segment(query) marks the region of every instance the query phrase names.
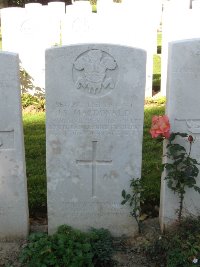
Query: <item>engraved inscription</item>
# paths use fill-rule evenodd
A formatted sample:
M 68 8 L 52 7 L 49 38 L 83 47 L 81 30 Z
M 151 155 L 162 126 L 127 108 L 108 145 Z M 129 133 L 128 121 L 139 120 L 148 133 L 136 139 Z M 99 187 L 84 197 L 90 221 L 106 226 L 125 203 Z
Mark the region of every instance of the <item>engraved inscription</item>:
M 68 132 L 70 135 L 81 136 L 86 134 L 90 137 L 95 139 L 101 136 L 122 136 L 120 137 L 131 135 L 141 130 L 143 126 L 142 120 L 137 118 L 137 120 L 133 115 L 133 108 L 132 104 L 128 103 L 123 103 L 117 107 L 111 103 L 97 102 L 89 103 L 71 102 L 69 103 L 57 102 L 54 111 L 54 117 L 51 122 L 47 124 L 47 128 L 51 130 L 55 135 L 66 135 Z
M 0 129 L 0 150 L 3 149 L 13 149 L 14 147 L 14 130 L 5 131 L 1 131 Z
M 199 134 L 200 132 L 200 120 L 187 120 L 186 123 L 189 131 L 194 134 Z
M 91 216 L 92 215 L 96 216 L 98 214 L 111 214 L 124 215 L 128 213 L 126 209 L 119 203 L 113 202 L 72 202 L 62 201 L 63 204 L 70 214 L 70 216 L 74 215 L 75 216 L 86 215 L 86 214 Z
M 96 196 L 95 195 L 95 184 L 97 177 L 97 164 L 102 165 L 112 164 L 112 160 L 97 160 L 97 141 L 92 141 L 92 159 L 90 160 L 76 160 L 76 163 L 79 164 L 86 165 L 91 164 L 92 166 L 92 197 Z
M 91 96 L 103 96 L 110 92 L 115 86 L 116 80 L 117 64 L 114 58 L 109 54 L 103 51 L 96 49 L 92 49 L 82 54 L 76 59 L 74 63 L 73 70 L 74 81 L 77 89 L 82 91 Z
M 28 19 L 24 21 L 21 26 L 21 33 L 27 36 L 29 36 L 37 33 L 38 29 L 40 25 L 38 24 L 37 20 L 33 19 Z

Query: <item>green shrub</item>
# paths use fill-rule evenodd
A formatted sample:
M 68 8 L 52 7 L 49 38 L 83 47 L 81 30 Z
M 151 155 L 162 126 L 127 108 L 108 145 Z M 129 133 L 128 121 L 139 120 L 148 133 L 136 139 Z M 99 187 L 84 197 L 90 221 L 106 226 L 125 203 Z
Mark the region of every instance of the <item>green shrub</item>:
M 34 96 L 31 95 L 27 93 L 25 93 L 21 95 L 22 106 L 24 110 L 26 108 L 29 106 L 34 106 L 34 108 L 38 111 L 44 111 L 45 109 L 45 101 L 44 97 Z
M 200 217 L 195 218 L 193 217 L 188 217 L 181 221 L 181 223 L 175 225 L 163 235 L 152 244 L 148 246 L 146 250 L 148 258 L 156 264 L 161 267 L 185 267 L 200 266 L 199 257 L 200 259 Z M 197 262 L 193 262 L 195 259 Z
M 110 234 L 107 230 L 103 229 L 93 229 L 87 233 L 82 232 L 79 230 L 75 230 L 67 225 L 63 225 L 58 228 L 56 233 L 50 236 L 45 233 L 39 233 L 30 235 L 28 241 L 29 241 L 26 247 L 22 251 L 20 257 L 21 263 L 29 267 L 47 267 L 51 266 L 60 267 L 89 267 L 96 266 L 100 267 L 113 266 L 111 260 L 113 251 L 112 246 L 112 238 Z
M 93 259 L 94 266 L 99 267 L 109 266 L 113 266 L 114 262 L 112 260 L 112 256 L 114 251 L 113 248 L 113 239 L 109 231 L 103 228 L 99 229 L 92 228 L 90 231 L 91 235 L 92 233 L 91 243 L 93 254 L 94 254 Z

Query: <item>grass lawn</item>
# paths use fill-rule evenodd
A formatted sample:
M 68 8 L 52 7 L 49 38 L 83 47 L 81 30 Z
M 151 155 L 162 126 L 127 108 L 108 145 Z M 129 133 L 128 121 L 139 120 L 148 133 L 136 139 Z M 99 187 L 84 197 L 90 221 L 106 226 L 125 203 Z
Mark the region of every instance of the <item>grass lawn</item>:
M 28 185 L 29 203 L 30 213 L 35 215 L 35 212 L 46 212 L 46 181 L 45 158 L 45 113 L 38 113 L 34 114 L 23 114 L 24 129 L 25 141 L 26 159 L 27 171 Z M 146 202 L 150 203 L 154 205 L 159 204 L 160 186 L 161 167 L 162 145 L 161 143 L 157 143 L 150 137 L 149 131 L 151 124 L 151 119 L 152 115 L 164 113 L 164 106 L 150 106 L 145 108 L 144 134 L 143 151 L 142 181 L 145 190 L 144 193 Z
M 35 114 L 23 114 L 24 132 L 25 145 L 26 161 L 26 166 L 28 183 L 28 187 L 29 203 L 30 213 L 34 213 L 36 211 L 46 212 L 46 169 L 45 163 L 46 165 L 45 132 L 45 113 L 39 113 Z
M 161 55 L 157 54 L 155 56 L 154 54 L 153 63 L 154 61 L 153 66 L 153 87 L 155 87 L 160 86 L 161 74 Z
M 161 54 L 162 44 L 162 34 L 160 31 L 157 35 L 157 53 L 160 54 Z
M 143 141 L 143 151 L 142 174 L 142 182 L 144 189 L 144 195 L 147 203 L 154 205 L 159 205 L 160 191 L 160 181 L 162 169 L 162 143 L 159 143 L 152 139 L 150 134 L 149 132 L 151 125 L 151 120 L 153 115 L 160 115 L 164 114 L 164 106 L 159 105 L 155 106 L 156 105 L 153 106 L 145 107 L 144 130 Z

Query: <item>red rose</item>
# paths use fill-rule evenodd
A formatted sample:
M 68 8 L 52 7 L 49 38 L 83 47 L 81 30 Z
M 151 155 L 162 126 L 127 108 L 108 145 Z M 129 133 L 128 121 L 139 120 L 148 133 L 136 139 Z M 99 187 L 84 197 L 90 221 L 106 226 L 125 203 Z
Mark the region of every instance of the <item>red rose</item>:
M 170 125 L 168 117 L 165 115 L 161 116 L 153 116 L 152 119 L 152 125 L 150 131 L 152 138 L 155 138 L 159 136 L 164 136 L 162 137 L 169 138 L 170 136 Z

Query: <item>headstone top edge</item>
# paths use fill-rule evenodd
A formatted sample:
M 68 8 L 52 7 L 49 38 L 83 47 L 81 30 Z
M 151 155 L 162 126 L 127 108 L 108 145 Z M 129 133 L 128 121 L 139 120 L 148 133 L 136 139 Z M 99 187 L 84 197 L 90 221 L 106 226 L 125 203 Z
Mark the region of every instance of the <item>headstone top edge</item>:
M 5 55 L 3 56 L 8 56 L 18 59 L 19 57 L 17 53 L 5 51 L 0 51 L 0 56 Z
M 11 10 L 9 11 L 13 10 L 12 11 L 14 10 L 17 11 L 15 10 L 19 10 L 23 11 L 25 9 L 22 7 L 5 7 L 0 9 L 2 11 L 0 12 L 4 11 L 8 11 Z
M 107 48 L 111 48 L 111 47 L 115 48 L 119 47 L 120 48 L 126 48 L 133 51 L 134 50 L 140 51 L 146 55 L 146 50 L 141 48 L 128 46 L 124 45 L 116 44 L 98 43 L 92 43 L 94 44 L 88 43 L 84 43 L 86 44 L 76 44 L 66 45 L 58 47 L 54 47 L 46 49 L 46 54 L 49 53 L 51 53 L 53 51 L 63 50 L 67 48 L 73 48 L 71 47 L 78 48 L 83 48 L 85 47 L 89 49 L 94 49 Z
M 173 42 L 169 42 L 169 46 L 179 45 L 184 44 L 182 45 L 187 44 L 188 46 L 189 43 L 200 42 L 200 38 L 187 38 L 187 39 L 172 41 Z

